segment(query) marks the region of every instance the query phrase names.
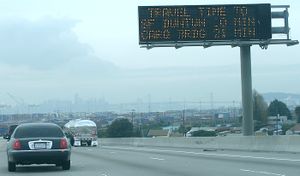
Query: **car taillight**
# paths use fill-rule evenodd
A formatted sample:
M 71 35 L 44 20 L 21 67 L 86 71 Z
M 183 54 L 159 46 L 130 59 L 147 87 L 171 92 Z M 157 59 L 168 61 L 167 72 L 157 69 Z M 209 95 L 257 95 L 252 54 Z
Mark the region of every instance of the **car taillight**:
M 21 144 L 19 139 L 15 139 L 13 143 L 13 149 L 16 150 L 20 150 L 21 148 Z
M 60 140 L 60 148 L 63 149 L 67 149 L 68 145 L 67 140 L 64 138 Z

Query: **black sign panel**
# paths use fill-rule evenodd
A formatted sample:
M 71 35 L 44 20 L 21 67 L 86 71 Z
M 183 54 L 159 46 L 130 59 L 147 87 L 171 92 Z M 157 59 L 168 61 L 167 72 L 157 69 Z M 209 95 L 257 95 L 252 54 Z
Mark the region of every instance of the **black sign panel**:
M 240 4 L 238 5 L 205 5 L 197 6 L 199 5 L 179 6 L 138 6 L 139 20 L 139 40 L 140 44 L 144 44 L 158 42 L 166 43 L 169 42 L 183 42 L 212 41 L 241 40 L 264 40 L 272 38 L 271 29 L 271 8 L 270 4 Z

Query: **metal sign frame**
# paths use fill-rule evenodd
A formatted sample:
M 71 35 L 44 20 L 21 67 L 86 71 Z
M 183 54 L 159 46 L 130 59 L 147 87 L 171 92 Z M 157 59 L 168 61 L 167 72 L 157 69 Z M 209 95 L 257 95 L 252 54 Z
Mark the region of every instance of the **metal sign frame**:
M 209 40 L 182 42 L 175 42 L 177 41 L 172 42 L 168 41 L 169 42 L 158 42 L 144 43 L 140 44 L 140 47 L 143 48 L 151 49 L 157 47 L 174 47 L 177 49 L 184 47 L 199 46 L 206 48 L 213 46 L 229 46 L 233 47 L 249 45 L 258 45 L 263 49 L 267 49 L 269 45 L 282 45 L 291 46 L 299 44 L 299 41 L 290 39 L 289 32 L 290 30 L 288 22 L 289 13 L 288 12 L 289 5 L 271 5 L 271 10 L 280 9 L 285 9 L 281 12 L 279 11 L 273 12 L 271 12 L 271 15 L 272 19 L 276 19 L 281 18 L 284 20 L 284 26 L 278 27 L 273 27 L 272 25 L 272 34 L 284 34 L 286 35 L 286 39 L 279 39 L 257 40 Z
M 285 39 L 272 39 L 268 40 L 248 41 L 238 41 L 240 40 L 232 41 L 212 41 L 192 42 L 165 42 L 167 43 L 159 42 L 155 42 L 147 44 L 144 44 L 139 47 L 144 48 L 151 49 L 157 47 L 174 47 L 177 49 L 184 47 L 191 46 L 201 46 L 205 48 L 207 48 L 213 46 L 229 46 L 234 47 L 248 45 L 258 45 L 263 49 L 267 49 L 269 45 L 280 45 L 285 44 L 283 45 L 291 46 L 299 44 L 299 41 L 297 40 Z

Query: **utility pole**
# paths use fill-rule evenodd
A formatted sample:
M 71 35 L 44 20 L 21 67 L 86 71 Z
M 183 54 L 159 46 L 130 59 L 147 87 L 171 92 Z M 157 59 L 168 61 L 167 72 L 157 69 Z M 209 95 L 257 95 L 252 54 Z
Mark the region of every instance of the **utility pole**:
M 183 136 L 185 137 L 186 136 L 185 132 L 186 134 L 185 120 L 185 100 L 184 102 L 184 108 L 182 112 L 182 118 L 183 132 Z
M 134 123 L 134 115 L 135 109 L 132 109 L 131 116 L 131 120 L 133 126 Z
M 276 123 L 276 135 L 279 135 L 279 120 L 280 114 L 277 114 Z
M 134 115 L 135 109 L 132 109 L 131 114 L 132 130 L 132 136 L 134 136 Z
M 148 94 L 148 113 L 152 112 L 151 111 L 151 94 Z
M 144 136 L 142 125 L 142 121 L 143 113 L 140 113 L 140 125 L 141 137 L 145 137 Z
M 185 136 L 185 108 L 182 113 L 182 119 L 183 133 L 184 138 Z

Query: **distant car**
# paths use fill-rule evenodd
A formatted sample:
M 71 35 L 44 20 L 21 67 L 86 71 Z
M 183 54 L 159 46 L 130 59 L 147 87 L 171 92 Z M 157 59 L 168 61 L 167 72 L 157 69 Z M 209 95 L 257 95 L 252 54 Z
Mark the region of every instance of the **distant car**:
M 12 172 L 16 171 L 16 165 L 45 164 L 54 164 L 57 166 L 61 166 L 63 170 L 69 170 L 70 168 L 71 145 L 70 144 L 62 130 L 58 125 L 51 123 L 26 123 L 18 126 L 14 131 L 9 140 L 7 144 L 8 171 Z

